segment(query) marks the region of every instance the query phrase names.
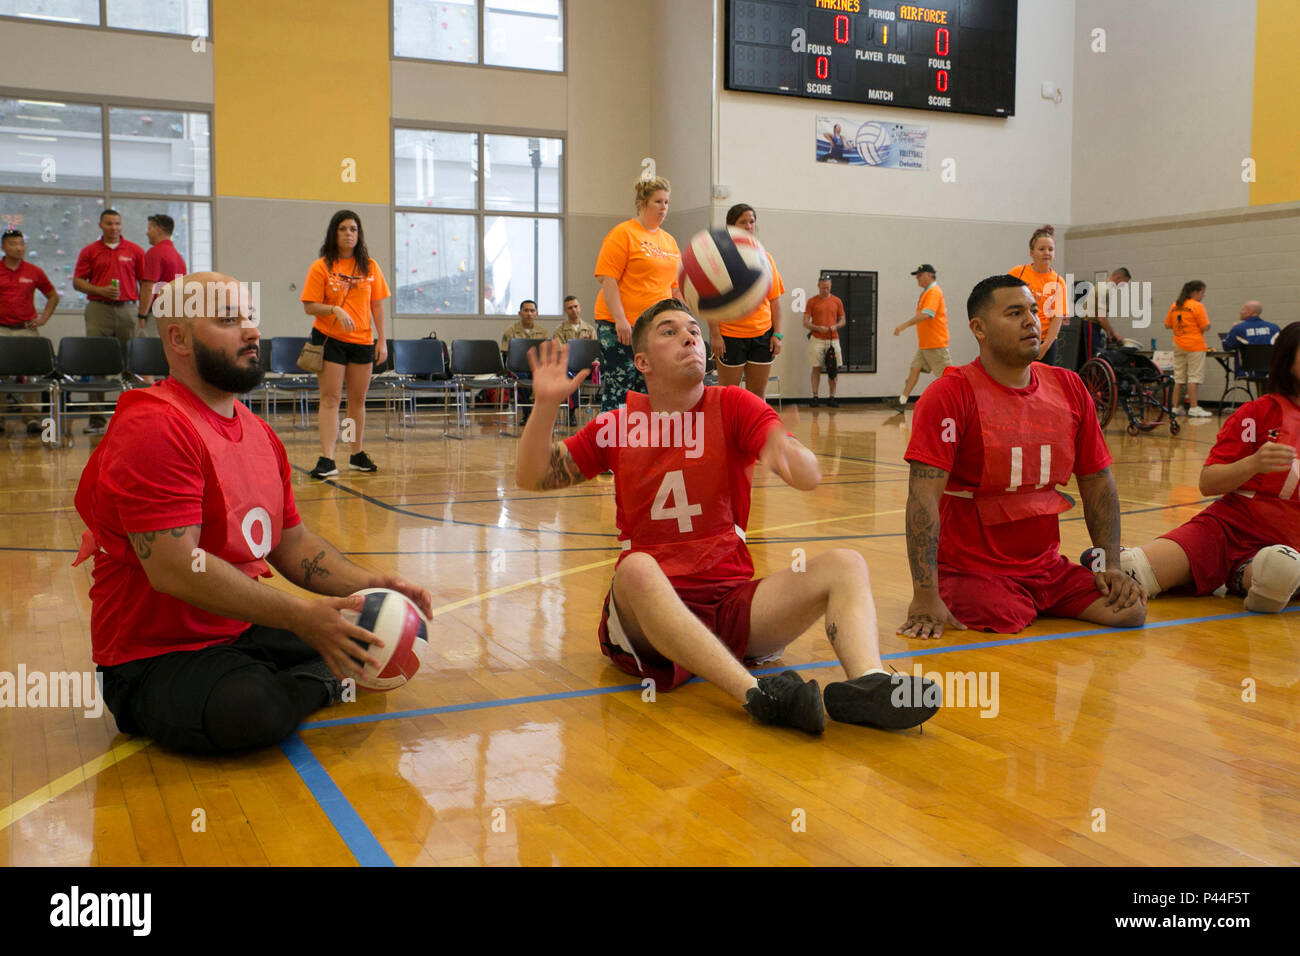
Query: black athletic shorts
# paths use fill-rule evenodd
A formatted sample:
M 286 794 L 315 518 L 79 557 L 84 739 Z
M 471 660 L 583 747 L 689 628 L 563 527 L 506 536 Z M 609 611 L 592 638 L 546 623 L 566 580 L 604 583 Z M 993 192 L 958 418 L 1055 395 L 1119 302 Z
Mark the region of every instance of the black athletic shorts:
M 342 342 L 326 335 L 314 327 L 311 333 L 311 345 L 324 345 L 323 361 L 342 365 L 355 364 L 374 364 L 375 351 L 373 343 L 368 345 Z
M 768 365 L 772 364 L 771 338 L 772 332 L 770 328 L 759 336 L 747 338 L 737 338 L 723 335 L 725 350 L 720 364 L 730 367 L 739 367 L 748 363 Z

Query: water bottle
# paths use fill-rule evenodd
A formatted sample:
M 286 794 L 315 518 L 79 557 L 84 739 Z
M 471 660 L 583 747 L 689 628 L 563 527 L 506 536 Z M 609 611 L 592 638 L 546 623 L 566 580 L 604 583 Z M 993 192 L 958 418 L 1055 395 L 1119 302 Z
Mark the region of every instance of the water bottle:
M 1151 342 L 1151 348 L 1152 352 L 1156 351 L 1157 339 L 1152 337 Z
M 599 361 L 593 361 L 591 368 L 592 369 L 589 381 L 592 385 L 600 385 L 600 365 Z

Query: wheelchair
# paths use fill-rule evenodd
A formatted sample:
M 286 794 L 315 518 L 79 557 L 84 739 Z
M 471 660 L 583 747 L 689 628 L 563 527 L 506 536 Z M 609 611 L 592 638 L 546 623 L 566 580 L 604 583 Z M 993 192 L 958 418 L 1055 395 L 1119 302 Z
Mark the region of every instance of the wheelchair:
M 1078 373 L 1095 402 L 1100 426 L 1104 429 L 1113 416 L 1117 407 L 1122 408 L 1128 419 L 1127 433 L 1135 436 L 1167 424 L 1171 435 L 1177 435 L 1181 427 L 1170 404 L 1173 386 L 1173 376 L 1160 370 L 1151 359 L 1131 346 L 1103 350 L 1083 364 Z

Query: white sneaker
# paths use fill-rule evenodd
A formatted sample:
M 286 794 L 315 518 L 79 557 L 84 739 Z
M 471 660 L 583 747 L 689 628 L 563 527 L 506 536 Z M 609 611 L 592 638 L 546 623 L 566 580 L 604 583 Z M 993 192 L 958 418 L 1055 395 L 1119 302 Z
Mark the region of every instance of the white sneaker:
M 1201 418 L 1208 418 L 1212 417 L 1212 413 L 1206 410 L 1198 405 L 1193 407 L 1188 410 L 1187 415 L 1188 417 Z

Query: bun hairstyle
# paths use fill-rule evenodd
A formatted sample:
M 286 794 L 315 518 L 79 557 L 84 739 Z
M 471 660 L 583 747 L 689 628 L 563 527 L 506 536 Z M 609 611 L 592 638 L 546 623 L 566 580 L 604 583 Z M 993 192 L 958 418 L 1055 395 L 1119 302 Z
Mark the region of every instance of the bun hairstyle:
M 728 226 L 736 225 L 739 219 L 747 212 L 754 212 L 756 218 L 756 213 L 752 206 L 744 203 L 739 203 L 732 206 L 726 214 L 725 221 Z
M 1196 293 L 1206 289 L 1206 285 L 1203 281 L 1197 280 L 1192 280 L 1184 284 L 1176 301 L 1176 307 L 1181 309 L 1184 305 L 1187 299 Z
M 671 192 L 671 185 L 668 179 L 661 177 L 638 180 L 635 186 L 636 209 L 641 210 L 653 195 L 659 191 Z
M 1038 238 L 1045 236 L 1054 240 L 1055 234 L 1055 230 L 1052 225 L 1048 224 L 1042 226 L 1034 231 L 1029 241 L 1029 248 L 1031 252 Z

